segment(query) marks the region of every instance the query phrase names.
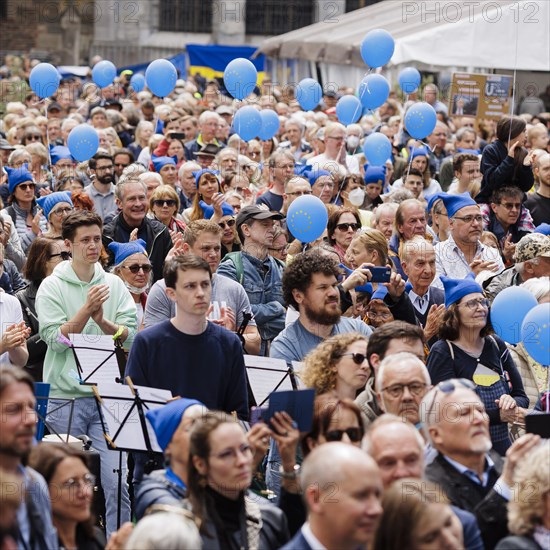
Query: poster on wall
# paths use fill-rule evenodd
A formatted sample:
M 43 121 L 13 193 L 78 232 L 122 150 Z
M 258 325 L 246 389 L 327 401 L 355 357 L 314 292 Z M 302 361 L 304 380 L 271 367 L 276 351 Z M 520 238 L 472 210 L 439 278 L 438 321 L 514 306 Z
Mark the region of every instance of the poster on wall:
M 491 118 L 498 119 L 502 116 L 510 113 L 510 104 L 512 93 L 512 85 L 513 79 L 512 75 L 502 75 L 475 73 L 453 73 L 449 97 L 449 113 L 453 116 L 471 116 L 477 119 Z

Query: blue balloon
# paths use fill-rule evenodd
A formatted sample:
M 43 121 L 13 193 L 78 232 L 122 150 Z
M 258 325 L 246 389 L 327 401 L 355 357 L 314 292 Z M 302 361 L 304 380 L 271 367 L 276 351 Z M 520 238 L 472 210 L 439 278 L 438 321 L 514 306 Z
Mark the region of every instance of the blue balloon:
M 151 92 L 158 97 L 166 97 L 172 92 L 175 87 L 177 79 L 177 71 L 174 65 L 169 61 L 165 59 L 157 59 L 150 63 L 146 70 L 145 77 L 147 85 Z
M 102 88 L 109 86 L 114 80 L 116 76 L 116 67 L 111 61 L 103 60 L 94 65 L 92 72 L 92 78 L 95 84 Z
M 81 124 L 72 129 L 67 140 L 67 144 L 72 156 L 78 161 L 81 162 L 88 160 L 96 153 L 99 147 L 99 137 L 97 131 L 91 126 L 87 124 Z
M 528 312 L 537 305 L 537 301 L 533 294 L 526 289 L 517 286 L 513 286 L 504 289 L 498 293 L 493 302 L 490 313 L 491 322 L 497 335 L 505 341 L 511 344 L 516 344 L 521 341 L 521 330 L 523 321 Z
M 242 100 L 253 92 L 256 86 L 257 80 L 257 70 L 253 63 L 249 60 L 244 58 L 238 58 L 233 60 L 226 66 L 223 77 L 225 86 L 227 90 L 234 98 Z
M 135 92 L 137 93 L 143 90 L 146 84 L 145 77 L 142 73 L 137 73 L 132 76 L 130 81 L 130 85 Z
M 399 85 L 402 90 L 405 94 L 412 94 L 417 90 L 421 83 L 421 75 L 417 68 L 409 67 L 402 70 L 399 74 L 398 79 Z
M 362 80 L 359 86 L 358 95 L 363 107 L 373 110 L 381 106 L 388 99 L 390 91 L 390 86 L 386 78 L 378 74 L 370 74 Z
M 233 121 L 233 128 L 240 138 L 247 142 L 257 137 L 262 129 L 262 118 L 259 111 L 254 107 L 249 105 L 241 108 L 235 114 Z
M 262 140 L 268 140 L 274 137 L 277 133 L 280 127 L 280 123 L 279 118 L 276 112 L 270 109 L 265 109 L 259 112 L 262 121 L 260 130 L 257 136 Z
M 527 352 L 536 361 L 547 368 L 550 364 L 550 303 L 545 303 L 536 306 L 528 312 L 523 321 L 522 328 L 522 341 Z
M 291 203 L 287 213 L 287 226 L 292 235 L 301 242 L 306 243 L 312 242 L 318 239 L 325 231 L 328 219 L 328 213 L 325 205 L 318 197 L 311 195 L 305 195 L 298 198 Z
M 52 96 L 58 89 L 61 78 L 59 73 L 55 67 L 48 63 L 40 63 L 31 70 L 29 80 L 31 88 L 36 95 L 42 99 Z
M 356 122 L 362 116 L 362 107 L 361 103 L 357 97 L 350 95 L 346 95 L 338 100 L 336 107 L 336 114 L 340 122 L 346 126 Z
M 404 120 L 407 132 L 414 138 L 419 139 L 423 139 L 432 133 L 436 125 L 437 119 L 436 113 L 432 106 L 424 102 L 420 102 L 412 105 L 407 112 Z
M 376 166 L 382 166 L 391 158 L 392 146 L 388 138 L 383 134 L 378 132 L 371 134 L 364 140 L 363 151 L 369 165 Z
M 314 110 L 320 103 L 322 96 L 322 89 L 319 83 L 312 78 L 305 78 L 298 83 L 296 87 L 296 99 L 304 111 Z
M 395 50 L 395 43 L 391 34 L 387 31 L 383 29 L 376 29 L 367 33 L 361 44 L 360 52 L 363 59 L 366 64 L 373 68 L 381 67 L 389 62 Z

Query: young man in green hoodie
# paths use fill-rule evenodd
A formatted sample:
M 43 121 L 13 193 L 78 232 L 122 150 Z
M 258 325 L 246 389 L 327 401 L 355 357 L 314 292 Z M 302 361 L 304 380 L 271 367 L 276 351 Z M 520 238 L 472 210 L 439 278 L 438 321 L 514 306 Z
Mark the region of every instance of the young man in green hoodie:
M 107 534 L 116 531 L 117 507 L 117 475 L 113 472 L 118 469 L 119 454 L 107 448 L 103 434 L 98 410 L 90 387 L 81 385 L 73 353 L 69 346 L 65 343 L 70 334 L 89 334 L 91 346 L 96 335 L 116 335 L 129 347 L 137 329 L 136 310 L 134 301 L 120 278 L 104 271 L 99 261 L 102 248 L 102 220 L 97 214 L 86 211 L 75 211 L 64 220 L 62 227 L 62 236 L 72 255 L 72 260 L 64 261 L 57 265 L 52 274 L 42 282 L 36 297 L 36 305 L 40 327 L 40 336 L 48 346 L 44 364 L 44 381 L 51 384 L 49 410 L 59 407 L 64 402 L 57 399 L 75 399 L 70 431 L 73 436 L 85 434 L 92 440 L 94 448 L 100 452 L 102 486 L 105 494 Z M 58 433 L 66 433 L 69 425 L 70 406 L 66 406 L 48 415 L 48 422 Z M 123 480 L 121 507 L 121 521 L 130 521 L 130 506 L 127 487 Z M 126 465 L 123 459 L 122 480 L 126 479 Z

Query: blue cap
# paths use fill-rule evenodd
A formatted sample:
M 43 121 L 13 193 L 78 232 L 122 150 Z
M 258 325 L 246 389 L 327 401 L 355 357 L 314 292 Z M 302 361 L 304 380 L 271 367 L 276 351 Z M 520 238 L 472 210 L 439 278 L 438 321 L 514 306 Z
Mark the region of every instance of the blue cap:
M 546 223 L 542 223 L 536 227 L 534 231 L 535 233 L 539 233 L 547 236 L 550 235 L 550 224 Z
M 191 173 L 194 175 L 197 188 L 198 188 L 199 182 L 201 177 L 206 173 L 208 173 L 214 175 L 218 181 L 219 183 L 219 171 L 217 171 L 209 169 L 202 169 Z
M 377 288 L 374 292 L 371 297 L 371 300 L 375 299 L 384 300 L 385 296 L 389 293 L 387 287 L 380 285 L 379 284 Z
M 429 156 L 429 152 L 428 148 L 424 147 L 419 147 L 417 148 L 413 147 L 410 152 L 410 158 L 411 160 L 419 156 Z
M 52 209 L 57 204 L 63 202 L 68 203 L 72 207 L 74 206 L 71 199 L 71 192 L 61 191 L 63 192 L 55 192 L 40 198 L 36 200 L 38 204 L 42 209 L 47 220 L 48 219 Z
M 308 170 L 310 171 L 306 171 L 302 174 L 309 180 L 310 185 L 313 186 L 317 180 L 321 177 L 326 176 L 333 177 L 331 173 L 329 171 L 325 170 Z
M 199 205 L 202 209 L 204 213 L 204 219 L 211 219 L 214 214 L 214 207 L 206 204 L 203 200 L 199 201 Z M 223 216 L 233 216 L 235 213 L 233 207 L 229 204 L 223 201 L 222 206 L 222 210 Z
M 172 165 L 177 166 L 177 157 L 161 156 L 158 157 L 152 156 L 151 159 L 156 172 L 159 173 L 162 168 L 167 165 Z
M 68 147 L 62 146 L 50 146 L 50 153 L 51 161 L 52 165 L 56 165 L 58 161 L 66 159 L 74 160 Z
M 34 182 L 34 179 L 31 173 L 28 169 L 28 165 L 24 164 L 19 168 L 14 169 L 6 166 L 5 169 L 8 175 L 8 189 L 10 194 L 14 194 L 13 193 L 18 185 L 25 182 Z
M 465 193 L 449 195 L 442 197 L 442 199 L 445 205 L 449 218 L 451 218 L 461 209 L 468 206 L 478 206 L 477 204 L 468 192 L 463 192 Z
M 441 193 L 437 193 L 433 194 L 428 197 L 425 197 L 427 201 L 427 212 L 430 213 L 436 201 L 443 198 L 449 194 L 442 192 Z
M 182 398 L 170 402 L 157 409 L 151 410 L 146 412 L 146 417 L 152 426 L 156 436 L 159 446 L 165 451 L 178 427 L 186 410 L 193 405 L 205 406 L 200 401 L 192 399 Z
M 114 262 L 115 267 L 120 264 L 128 257 L 132 255 L 137 253 L 141 253 L 147 255 L 146 246 L 146 242 L 140 238 L 136 240 L 127 242 L 128 243 L 114 242 L 110 243 L 108 247 L 114 254 L 115 257 Z
M 474 293 L 483 293 L 482 287 L 475 281 L 475 277 L 473 273 L 469 273 L 464 279 L 452 279 L 441 275 L 440 278 L 443 284 L 445 292 L 445 307 L 447 308 L 451 305 L 457 302 L 466 295 Z
M 373 166 L 367 165 L 365 169 L 364 181 L 366 185 L 374 183 L 379 184 L 383 186 L 385 182 L 386 168 L 385 166 Z

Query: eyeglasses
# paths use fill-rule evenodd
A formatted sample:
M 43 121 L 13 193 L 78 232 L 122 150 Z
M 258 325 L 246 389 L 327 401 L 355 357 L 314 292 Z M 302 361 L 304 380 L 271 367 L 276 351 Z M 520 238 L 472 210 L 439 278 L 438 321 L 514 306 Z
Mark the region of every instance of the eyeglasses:
M 93 474 L 89 473 L 84 475 L 81 479 L 70 478 L 60 485 L 63 489 L 72 490 L 82 486 L 86 489 L 89 488 L 94 487 L 96 483 L 96 478 Z
M 513 203 L 503 202 L 505 203 L 500 203 L 500 206 L 502 206 L 507 210 L 520 210 L 522 206 L 522 203 Z
M 71 252 L 66 251 L 62 251 L 62 252 L 54 254 L 50 254 L 48 259 L 52 259 L 56 257 L 62 257 L 60 258 L 64 261 L 68 260 L 72 258 L 72 256 Z
M 70 213 L 72 210 L 72 208 L 68 207 L 64 207 L 55 210 L 52 212 L 50 213 L 58 216 L 59 216 Z
M 143 274 L 147 274 L 151 272 L 152 268 L 151 264 L 133 264 L 129 266 L 120 266 L 131 271 L 131 273 L 136 274 L 140 271 L 140 269 L 145 273 Z
M 336 228 L 344 232 L 347 232 L 350 228 L 354 231 L 356 231 L 360 229 L 361 225 L 358 223 L 341 223 L 336 225 Z
M 289 249 L 289 245 L 288 244 L 281 247 L 275 248 L 269 248 L 269 251 L 272 252 L 278 253 L 282 253 L 286 254 L 287 253 Z
M 467 224 L 471 224 L 473 222 L 482 223 L 483 219 L 484 218 L 480 215 L 470 215 L 466 216 L 460 217 L 454 215 L 453 219 L 461 220 L 462 221 Z
M 18 185 L 18 186 L 21 190 L 25 191 L 29 189 L 35 190 L 34 189 L 36 188 L 36 184 L 34 183 L 23 183 Z
M 337 141 L 344 141 L 345 139 L 345 137 L 343 136 L 329 136 L 325 139 L 331 139 Z
M 228 220 L 219 222 L 218 224 L 220 228 L 225 229 L 226 227 L 229 228 L 234 227 L 236 222 L 235 219 L 230 219 Z
M 311 189 L 306 191 L 302 191 L 290 192 L 286 193 L 287 195 L 294 196 L 298 196 L 311 195 L 312 193 Z
M 490 304 L 490 300 L 485 298 L 481 298 L 477 299 L 473 299 L 463 303 L 457 305 L 460 306 L 464 306 L 468 307 L 471 311 L 475 311 L 478 307 L 489 308 Z
M 332 430 L 325 433 L 325 439 L 329 442 L 341 441 L 345 433 L 352 442 L 358 442 L 362 439 L 363 435 L 362 430 L 357 427 L 354 427 L 343 430 Z
M 348 353 L 344 353 L 340 356 L 351 356 L 353 361 L 356 365 L 361 365 L 367 360 L 367 356 L 364 354 L 360 353 L 346 352 Z
M 243 443 L 240 447 L 228 449 L 217 454 L 212 454 L 217 458 L 223 461 L 232 461 L 236 460 L 239 454 L 243 455 L 248 459 L 253 452 L 252 446 Z
M 411 394 L 417 396 L 421 395 L 427 386 L 426 383 L 417 382 L 413 382 L 408 384 L 395 384 L 384 388 L 380 391 L 387 392 L 391 396 L 395 398 L 399 398 L 403 395 L 405 387 L 406 389 L 407 387 Z
M 124 168 L 129 166 L 129 164 L 125 163 L 114 163 L 114 166 L 117 167 L 122 167 Z
M 451 393 L 457 389 L 459 385 L 467 389 L 474 391 L 476 390 L 476 384 L 472 381 L 468 379 L 462 378 L 458 378 L 460 379 L 442 381 L 434 387 L 433 396 L 431 403 L 427 410 L 426 418 L 429 418 L 435 403 L 437 392 L 440 391 L 446 394 Z
M 153 201 L 153 204 L 158 207 L 161 207 L 165 205 L 169 207 L 173 207 L 176 206 L 177 202 L 176 200 L 170 199 L 158 199 Z
M 384 321 L 388 320 L 392 316 L 391 312 L 380 312 L 380 313 L 373 311 L 368 311 L 367 313 L 367 317 L 372 320 L 374 320 L 378 318 Z
M 41 141 L 42 137 L 41 135 L 27 135 L 26 138 L 26 140 L 37 141 Z

